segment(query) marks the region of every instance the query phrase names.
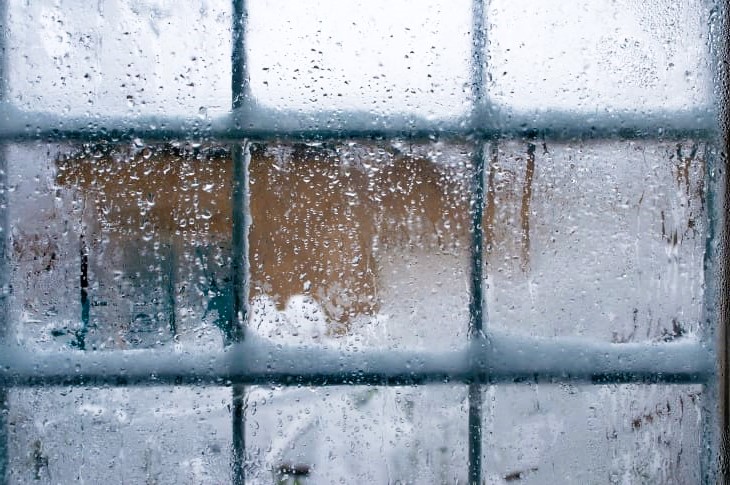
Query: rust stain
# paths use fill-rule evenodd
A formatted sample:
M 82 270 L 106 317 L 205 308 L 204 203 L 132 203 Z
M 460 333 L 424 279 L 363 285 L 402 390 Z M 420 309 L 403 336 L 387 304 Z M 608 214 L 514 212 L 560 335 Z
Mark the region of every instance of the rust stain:
M 486 199 L 484 215 L 484 228 L 486 247 L 488 253 L 492 252 L 495 238 L 495 233 L 494 228 L 496 212 L 496 204 L 495 181 L 498 167 L 497 166 L 498 151 L 496 149 L 491 152 L 489 160 L 489 168 L 487 184 Z
M 536 146 L 530 142 L 527 149 L 527 156 L 525 172 L 525 178 L 523 188 L 520 215 L 522 236 L 521 243 L 521 263 L 523 271 L 527 271 L 529 266 L 530 250 L 530 207 L 533 189 L 533 182 L 535 166 L 535 152 Z

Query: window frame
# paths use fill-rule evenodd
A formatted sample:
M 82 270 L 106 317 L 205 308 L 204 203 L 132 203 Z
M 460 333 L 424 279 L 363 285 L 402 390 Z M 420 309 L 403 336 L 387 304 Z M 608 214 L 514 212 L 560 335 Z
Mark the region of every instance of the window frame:
M 472 92 L 474 105 L 466 120 L 434 121 L 402 116 L 380 117 L 358 112 L 280 115 L 253 104 L 247 77 L 245 39 L 247 16 L 245 0 L 232 0 L 232 112 L 219 118 L 109 117 L 94 121 L 51 114 L 18 112 L 6 99 L 7 82 L 5 58 L 0 59 L 0 230 L 0 443 L 0 484 L 7 479 L 7 395 L 9 388 L 100 384 L 114 386 L 215 384 L 231 386 L 233 446 L 231 461 L 233 483 L 245 482 L 245 387 L 260 384 L 297 385 L 419 385 L 438 382 L 460 382 L 468 385 L 469 482 L 482 482 L 482 390 L 484 385 L 528 380 L 533 382 L 626 383 L 690 383 L 703 385 L 702 433 L 701 470 L 704 483 L 730 480 L 728 450 L 720 445 L 730 439 L 730 358 L 728 351 L 730 265 L 725 263 L 730 243 L 730 229 L 725 219 L 730 203 L 726 166 L 730 150 L 729 8 L 717 7 L 711 53 L 712 66 L 722 66 L 715 75 L 721 101 L 717 112 L 659 113 L 642 117 L 621 113 L 596 116 L 554 111 L 538 117 L 527 115 L 505 117 L 489 103 L 485 80 L 487 30 L 484 21 L 486 0 L 472 1 Z M 184 138 L 230 142 L 233 160 L 232 223 L 232 308 L 237 320 L 232 340 L 224 351 L 205 354 L 161 354 L 153 350 L 94 352 L 72 351 L 31 356 L 8 342 L 10 288 L 8 239 L 6 143 L 22 141 L 123 141 L 138 138 L 153 142 Z M 473 206 L 470 270 L 469 337 L 463 348 L 445 353 L 379 350 L 343 351 L 301 347 L 289 348 L 246 337 L 248 280 L 247 223 L 249 146 L 252 141 L 285 140 L 374 139 L 451 139 L 473 143 L 474 176 L 471 182 Z M 483 290 L 483 230 L 481 223 L 485 194 L 485 160 L 503 139 L 530 139 L 538 135 L 550 140 L 601 139 L 674 139 L 688 136 L 719 142 L 718 157 L 710 162 L 708 200 L 709 233 L 706 247 L 703 316 L 705 332 L 700 342 L 642 343 L 611 344 L 572 338 L 542 339 L 501 335 L 489 329 Z M 525 361 L 514 357 L 524 348 L 540 357 Z M 7 19 L 7 3 L 0 5 L 0 19 Z M 0 34 L 0 53 L 4 53 L 5 29 Z

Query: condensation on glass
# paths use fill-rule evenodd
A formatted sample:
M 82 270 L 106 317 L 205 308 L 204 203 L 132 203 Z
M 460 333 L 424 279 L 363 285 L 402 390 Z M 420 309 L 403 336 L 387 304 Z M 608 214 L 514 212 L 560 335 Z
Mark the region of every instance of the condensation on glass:
M 535 338 L 584 337 L 612 344 L 697 341 L 712 330 L 705 323 L 708 235 L 717 223 L 709 206 L 721 150 L 717 137 L 699 129 L 678 135 L 650 131 L 592 136 L 592 125 L 607 119 L 713 118 L 718 104 L 713 56 L 719 6 L 712 2 L 538 2 L 493 0 L 486 5 L 485 101 L 497 122 L 484 146 L 483 280 L 486 332 Z M 110 352 L 141 349 L 195 354 L 223 349 L 235 339 L 232 278 L 233 153 L 227 140 L 183 136 L 167 141 L 29 141 L 5 144 L 10 267 L 9 341 L 33 352 Z M 328 140 L 284 136 L 255 139 L 248 144 L 248 332 L 278 345 L 314 345 L 324 349 L 455 350 L 469 338 L 469 298 L 475 206 L 472 190 L 482 133 L 445 134 L 426 137 L 338 137 Z M 246 54 L 251 104 L 269 115 L 316 121 L 320 115 L 427 120 L 441 127 L 468 126 L 473 103 L 472 2 L 391 2 L 248 2 Z M 205 124 L 230 111 L 232 8 L 227 4 L 178 5 L 166 1 L 9 2 L 5 30 L 8 102 L 18 110 L 85 118 L 190 116 Z M 481 386 L 481 474 L 485 483 L 635 483 L 695 483 L 703 479 L 703 415 L 714 406 L 701 384 L 591 384 L 524 382 Z M 249 483 L 320 483 L 326 480 L 371 483 L 463 483 L 468 481 L 470 391 L 462 382 L 426 386 L 247 387 L 245 410 L 246 468 Z M 232 438 L 229 382 L 186 387 L 55 387 L 8 390 L 7 426 L 9 482 L 119 481 L 160 483 L 229 481 Z M 499 133 L 516 118 L 563 126 L 572 114 L 581 117 L 587 136 L 552 137 L 537 129 Z

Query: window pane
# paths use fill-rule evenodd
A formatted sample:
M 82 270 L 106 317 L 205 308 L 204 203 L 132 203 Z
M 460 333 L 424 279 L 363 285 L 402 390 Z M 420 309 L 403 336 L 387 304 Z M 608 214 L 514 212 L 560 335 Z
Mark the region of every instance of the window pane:
M 392 387 L 340 387 L 281 389 L 256 388 L 251 390 L 248 399 L 247 435 L 250 465 L 249 479 L 254 483 L 275 483 L 288 477 L 293 480 L 306 474 L 305 483 L 464 483 L 466 476 L 466 390 L 464 386 L 437 385 L 426 388 Z
M 629 110 L 644 114 L 657 110 L 709 109 L 713 98 L 712 62 L 709 55 L 710 13 L 712 2 L 703 0 L 646 2 L 630 0 L 614 1 L 580 1 L 534 2 L 527 0 L 496 0 L 489 3 L 487 18 L 489 26 L 489 94 L 493 102 L 513 110 L 568 109 L 591 113 L 610 113 L 615 110 Z
M 21 390 L 11 391 L 8 440 L 10 456 L 9 483 L 70 483 L 74 482 L 97 483 L 227 483 L 230 479 L 228 462 L 230 454 L 231 436 L 229 403 L 231 389 L 211 387 L 128 388 L 108 389 L 78 387 L 68 388 Z
M 10 145 L 6 148 L 8 179 L 7 209 L 11 246 L 9 268 L 12 291 L 8 330 L 25 343 L 34 343 L 45 349 L 64 347 L 73 333 L 78 330 L 81 315 L 79 278 L 79 241 L 78 232 L 80 207 L 69 192 L 54 190 L 55 157 L 64 150 L 56 145 Z
M 470 89 L 469 61 L 471 56 L 471 7 L 468 1 L 449 2 L 431 1 L 419 3 L 416 9 L 410 1 L 374 1 L 274 2 L 249 2 L 248 65 L 254 98 L 263 105 L 282 109 L 301 110 L 306 112 L 352 110 L 381 114 L 414 114 L 442 119 L 456 116 L 468 112 Z
M 230 78 L 230 6 L 229 2 L 183 3 L 160 0 L 127 1 L 123 0 L 48 1 L 28 2 L 13 0 L 8 7 L 8 46 L 9 100 L 20 109 L 72 115 L 208 115 L 229 110 L 231 97 Z
M 228 263 L 230 259 L 230 159 L 227 151 L 216 147 L 202 150 L 183 145 L 174 146 L 40 145 L 25 144 L 10 147 L 8 160 L 10 188 L 8 209 L 12 240 L 11 268 L 13 292 L 12 329 L 23 343 L 49 348 L 81 348 L 91 349 L 164 347 L 176 342 L 220 342 L 230 312 Z
M 580 335 L 616 342 L 669 340 L 687 334 L 697 334 L 704 293 L 704 260 L 706 233 L 705 183 L 707 160 L 713 152 L 706 144 L 688 140 L 677 142 L 646 142 L 502 143 L 490 162 L 487 178 L 488 194 L 486 203 L 488 308 L 492 328 L 539 336 Z
M 87 257 L 89 311 L 86 347 L 152 347 L 184 342 L 210 345 L 210 340 L 222 344 L 221 335 L 229 335 L 231 326 L 230 240 L 231 236 L 231 164 L 228 150 L 221 147 L 204 147 L 173 143 L 169 145 L 91 146 L 76 147 L 71 153 L 56 160 L 55 181 L 57 192 L 76 204 L 64 207 L 76 221 L 74 229 L 78 235 L 71 242 L 81 254 L 78 272 L 84 273 L 83 257 Z
M 697 334 L 703 300 L 704 260 L 706 232 L 705 183 L 707 159 L 712 154 L 708 145 L 687 140 L 678 142 L 503 143 L 490 163 L 485 221 L 488 236 L 487 257 L 488 304 L 491 327 L 539 336 L 584 335 L 614 342 L 670 339 L 687 334 Z
M 484 407 L 483 474 L 487 483 L 515 482 L 529 484 L 557 483 L 700 483 L 701 437 L 701 415 L 704 397 L 701 386 L 649 386 L 635 385 L 601 386 L 545 385 L 519 385 L 515 386 L 491 386 L 483 392 Z
M 462 147 L 440 143 L 412 145 L 396 142 L 384 144 L 350 144 L 331 147 L 299 145 L 254 148 L 251 160 L 251 226 L 249 234 L 251 265 L 251 293 L 254 315 L 252 326 L 270 337 L 287 329 L 305 339 L 307 325 L 320 326 L 319 332 L 349 338 L 365 339 L 370 345 L 446 347 L 463 344 L 468 324 L 467 295 L 469 236 L 469 153 Z

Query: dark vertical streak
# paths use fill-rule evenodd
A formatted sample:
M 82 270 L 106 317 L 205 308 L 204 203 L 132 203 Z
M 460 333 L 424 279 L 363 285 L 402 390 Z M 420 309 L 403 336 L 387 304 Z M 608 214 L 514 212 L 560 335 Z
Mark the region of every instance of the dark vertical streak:
M 90 312 L 90 302 L 88 292 L 89 285 L 88 274 L 88 248 L 86 243 L 84 233 L 85 229 L 82 223 L 81 234 L 79 238 L 80 271 L 79 275 L 81 308 L 81 327 L 76 334 L 76 346 L 81 350 L 85 350 L 85 338 L 89 328 Z
M 521 227 L 522 231 L 521 244 L 521 260 L 522 270 L 525 271 L 528 269 L 530 254 L 530 207 L 532 196 L 534 172 L 535 168 L 535 152 L 536 146 L 532 143 L 528 144 L 526 165 L 525 174 L 525 179 L 523 189 L 521 205 Z
M 716 350 L 717 370 L 717 380 L 704 385 L 701 397 L 702 408 L 702 437 L 700 454 L 701 480 L 702 484 L 727 483 L 726 434 L 728 420 L 727 407 L 727 345 L 724 341 L 727 337 L 727 325 L 726 264 L 722 255 L 727 250 L 722 248 L 724 236 L 716 234 L 716 229 L 720 229 L 722 216 L 719 212 L 715 198 L 718 194 L 721 206 L 724 189 L 722 170 L 713 170 L 717 163 L 717 153 L 706 152 L 706 162 L 709 167 L 705 181 L 707 185 L 705 205 L 707 209 L 707 230 L 704 259 L 705 287 L 703 311 L 701 325 L 702 338 L 708 346 Z
M 232 23 L 232 105 L 233 110 L 244 107 L 250 98 L 249 80 L 247 70 L 247 59 L 245 47 L 245 41 L 247 18 L 246 2 L 243 0 L 233 0 Z
M 472 204 L 471 237 L 471 255 L 470 310 L 469 334 L 473 338 L 478 338 L 482 335 L 483 329 L 484 308 L 483 301 L 483 256 L 484 234 L 483 220 L 484 206 L 484 160 L 485 156 L 484 145 L 480 142 L 473 157 Z
M 247 146 L 237 144 L 232 147 L 233 176 L 232 185 L 232 283 L 233 287 L 232 316 L 231 343 L 243 340 L 245 327 L 248 317 L 247 301 L 248 297 L 247 219 L 248 203 L 248 172 L 249 150 Z M 232 107 L 234 111 L 244 106 L 250 99 L 246 61 L 245 42 L 247 11 L 244 0 L 232 0 Z M 234 385 L 232 391 L 232 482 L 237 485 L 245 484 L 245 387 L 241 385 Z
M 470 339 L 484 339 L 484 322 L 485 318 L 483 282 L 484 259 L 484 231 L 483 222 L 485 193 L 484 189 L 485 171 L 484 167 L 485 143 L 477 140 L 472 161 L 473 178 L 472 182 L 471 261 L 470 296 L 469 311 L 470 317 L 468 334 Z M 474 0 L 472 10 L 472 83 L 473 109 L 472 116 L 476 123 L 482 118 L 487 108 L 486 95 L 485 59 L 486 53 L 485 0 Z M 479 382 L 469 383 L 468 392 L 469 409 L 468 418 L 469 445 L 468 460 L 468 479 L 470 484 L 481 484 L 482 480 L 482 386 Z
M 231 313 L 233 317 L 231 337 L 232 343 L 242 341 L 244 337 L 244 331 L 248 316 L 248 268 L 247 221 L 248 163 L 250 158 L 248 145 L 233 145 L 233 167 L 232 216 L 233 220 L 232 255 L 233 312 Z M 245 477 L 245 385 L 233 385 L 232 413 L 233 437 L 233 482 L 237 484 L 244 484 Z
M 232 390 L 232 422 L 233 426 L 232 441 L 233 452 L 232 463 L 232 483 L 236 485 L 243 485 L 245 482 L 245 386 L 241 385 L 233 385 Z
M 471 229 L 471 266 L 470 299 L 469 311 L 470 317 L 468 334 L 471 339 L 484 339 L 483 326 L 484 315 L 483 272 L 483 246 L 484 230 L 483 226 L 484 190 L 484 143 L 479 143 L 473 159 L 473 170 L 472 195 L 473 199 Z M 481 484 L 482 468 L 481 464 L 482 450 L 482 385 L 477 382 L 469 384 L 468 389 L 469 412 L 468 417 L 469 443 L 468 466 L 470 484 Z
M 233 167 L 232 196 L 232 260 L 233 310 L 231 314 L 234 320 L 231 331 L 232 343 L 242 341 L 244 337 L 244 331 L 248 316 L 248 278 L 249 268 L 247 255 L 248 251 L 248 225 L 247 221 L 248 203 L 248 167 L 250 159 L 249 145 L 234 145 L 232 149 Z
M 170 243 L 168 246 L 167 263 L 167 283 L 166 287 L 167 291 L 168 309 L 168 328 L 174 341 L 177 339 L 178 333 L 176 317 L 176 279 L 177 263 L 178 265 L 176 250 L 174 244 Z
M 474 0 L 472 8 L 472 44 L 471 61 L 472 75 L 471 86 L 473 102 L 473 116 L 476 122 L 483 118 L 484 112 L 488 108 L 488 103 L 486 91 L 486 61 L 487 35 L 485 23 L 485 0 Z

